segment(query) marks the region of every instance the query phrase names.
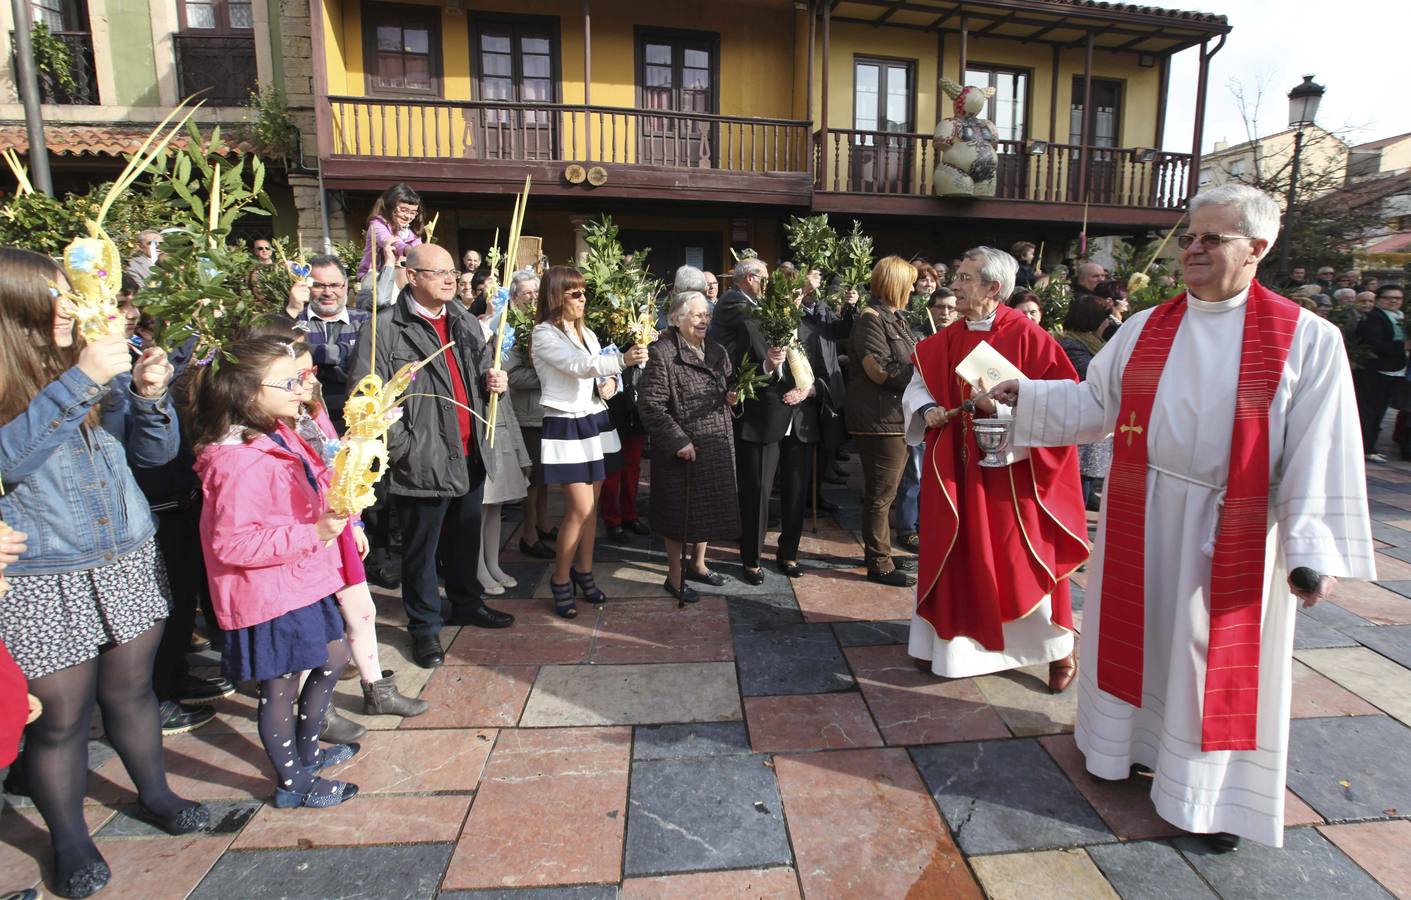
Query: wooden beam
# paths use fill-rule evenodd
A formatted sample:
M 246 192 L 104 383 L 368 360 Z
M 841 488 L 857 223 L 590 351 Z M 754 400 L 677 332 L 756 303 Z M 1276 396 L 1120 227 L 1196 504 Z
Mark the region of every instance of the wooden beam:
M 1139 25 L 1163 29 L 1177 28 L 1211 36 L 1229 32 L 1231 28 L 1228 23 L 1207 22 L 1158 13 L 1135 12 L 1130 9 L 1102 8 L 1065 4 L 1064 15 L 1069 20 L 1082 23 L 1081 27 L 1094 28 L 1100 25 L 1119 23 L 1132 26 Z M 974 17 L 989 20 L 1005 16 L 1012 12 L 1053 16 L 1055 12 L 1053 0 L 996 0 L 990 3 L 965 3 L 966 12 Z M 847 0 L 851 4 L 886 8 L 894 4 L 897 0 Z M 935 7 L 904 1 L 899 9 L 907 11 L 933 12 Z M 1039 24 L 1033 20 L 1028 20 L 1025 24 Z M 988 6 L 992 9 L 974 8 L 978 6 Z
M 956 82 L 964 86 L 965 82 L 965 76 L 968 66 L 968 45 L 969 27 L 968 14 L 962 14 L 960 22 L 959 65 L 959 75 Z
M 586 159 L 592 160 L 592 117 L 588 110 L 591 103 L 591 86 L 592 82 L 591 67 L 591 29 L 590 0 L 582 0 L 584 69 L 584 114 Z
M 1201 46 L 1197 94 L 1188 188 L 1188 196 L 1194 196 L 1199 190 L 1199 173 L 1201 158 L 1210 60 L 1224 45 L 1227 36 L 1221 35 L 1214 49 L 1208 49 L 1208 41 L 1202 41 Z
M 1164 131 L 1167 113 L 1168 96 L 1170 85 L 1170 56 L 1162 55 L 1160 63 L 1158 107 L 1157 112 L 1153 148 L 1160 149 L 1164 148 Z
M 926 26 L 926 30 L 939 30 L 943 24 L 955 15 L 960 7 L 954 7 L 934 20 L 930 25 Z
M 816 0 L 808 0 L 808 27 L 807 50 L 808 56 L 806 90 L 806 113 L 805 118 L 812 122 L 813 116 L 813 94 L 816 23 L 817 8 Z
M 937 31 L 937 79 L 944 77 L 945 47 L 946 32 Z M 944 117 L 944 92 L 937 87 L 935 91 L 935 114 L 934 121 L 938 124 Z
M 828 162 L 829 156 L 828 140 L 829 128 L 829 74 L 832 67 L 830 57 L 830 38 L 832 5 L 824 6 L 822 22 L 821 99 L 821 119 L 819 132 L 818 169 L 817 187 L 821 190 L 827 187 Z
M 873 24 L 875 28 L 886 23 L 908 0 L 893 0 L 892 4 L 880 14 Z
M 1086 204 L 1089 176 L 1091 165 L 1092 123 L 1095 119 L 1091 105 L 1092 95 L 1092 74 L 1094 43 L 1094 37 L 1090 32 L 1086 40 L 1084 78 L 1084 99 L 1081 118 L 1080 167 L 1080 187 L 1078 201 Z M 1073 143 L 1071 134 L 1068 142 Z
M 1040 26 L 1030 33 L 1019 38 L 1021 43 L 1028 43 L 1037 39 L 1057 28 L 1073 27 L 1066 22 L 1058 21 Z
M 1016 18 L 1017 13 L 1010 13 L 1009 15 L 994 21 L 992 23 L 976 33 L 975 37 L 982 37 L 991 33 L 1004 25 L 1009 24 Z
M 1050 110 L 1050 117 L 1049 140 L 1050 144 L 1057 143 L 1056 132 L 1058 116 L 1058 90 L 1060 74 L 1060 59 L 1061 51 L 1058 45 L 1051 45 L 1052 57 Z

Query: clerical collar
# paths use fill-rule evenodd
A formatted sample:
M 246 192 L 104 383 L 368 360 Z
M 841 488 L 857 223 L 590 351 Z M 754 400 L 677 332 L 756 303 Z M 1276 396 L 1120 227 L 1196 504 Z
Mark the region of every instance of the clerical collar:
M 965 320 L 967 330 L 972 331 L 991 331 L 999 308 L 998 305 L 990 314 L 983 319 L 979 320 Z
M 443 305 L 440 309 L 434 312 L 416 301 L 412 296 L 410 300 L 415 313 L 427 319 L 442 319 L 446 314 L 447 306 Z
M 1243 289 L 1227 300 L 1221 301 L 1203 301 L 1192 292 L 1188 291 L 1187 296 L 1189 301 L 1193 301 L 1188 304 L 1190 309 L 1202 312 L 1221 312 L 1237 308 L 1247 303 L 1250 288 L 1249 284 Z

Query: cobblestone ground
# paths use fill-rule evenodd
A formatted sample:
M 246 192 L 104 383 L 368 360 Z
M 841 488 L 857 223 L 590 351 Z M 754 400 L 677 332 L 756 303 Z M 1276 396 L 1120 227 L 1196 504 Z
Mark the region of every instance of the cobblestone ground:
M 355 681 L 339 686 L 338 708 L 371 728 L 359 757 L 336 774 L 362 787 L 357 800 L 331 811 L 276 810 L 253 715 L 252 685 L 220 705 L 218 722 L 165 743 L 175 789 L 211 804 L 215 827 L 204 837 L 168 838 L 127 815 L 136 799 L 120 762 L 95 740 L 88 812 L 95 839 L 115 871 L 107 898 L 505 898 L 768 897 L 944 898 L 1359 897 L 1411 896 L 1411 487 L 1411 465 L 1372 465 L 1369 477 L 1381 582 L 1342 584 L 1337 601 L 1298 615 L 1286 844 L 1280 851 L 1248 843 L 1235 855 L 1211 856 L 1156 817 L 1141 781 L 1108 784 L 1086 776 L 1072 738 L 1074 695 L 1049 696 L 1040 668 L 944 683 L 915 672 L 903 646 L 913 593 L 866 582 L 858 537 L 860 480 L 824 491 L 842 507 L 806 535 L 801 555 L 806 575 L 792 583 L 774 571 L 758 589 L 737 582 L 683 610 L 663 595 L 664 555 L 648 537 L 599 548 L 598 582 L 613 600 L 568 622 L 552 615 L 546 564 L 504 554 L 520 586 L 495 605 L 519 616 L 511 631 L 446 630 L 447 665 L 429 673 L 410 663 L 398 597 L 379 594 L 384 659 L 405 692 L 430 700 L 432 711 L 414 720 L 361 717 Z M 0 819 L 0 890 L 35 885 L 47 868 L 47 837 L 27 801 L 12 796 Z M 722 573 L 739 574 L 731 551 L 713 552 Z

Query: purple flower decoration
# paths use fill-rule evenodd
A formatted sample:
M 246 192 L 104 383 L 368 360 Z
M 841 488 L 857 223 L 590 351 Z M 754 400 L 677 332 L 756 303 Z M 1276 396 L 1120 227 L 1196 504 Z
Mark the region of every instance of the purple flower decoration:
M 291 263 L 291 269 L 294 274 L 301 278 L 308 277 L 311 271 L 311 267 L 307 264 L 301 263 Z

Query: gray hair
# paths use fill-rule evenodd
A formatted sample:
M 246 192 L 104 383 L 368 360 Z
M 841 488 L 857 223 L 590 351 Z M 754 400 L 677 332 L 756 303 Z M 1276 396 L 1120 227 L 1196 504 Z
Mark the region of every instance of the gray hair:
M 742 282 L 746 276 L 752 273 L 767 270 L 766 263 L 755 257 L 747 257 L 739 260 L 733 269 L 732 278 L 733 283 L 737 286 Z
M 1192 218 L 1204 206 L 1223 206 L 1233 208 L 1238 216 L 1237 228 L 1246 236 L 1267 241 L 1271 246 L 1279 235 L 1281 214 L 1277 204 L 1268 194 L 1248 185 L 1229 183 L 1200 193 L 1189 200 L 1189 211 Z
M 693 291 L 704 292 L 707 288 L 704 272 L 698 268 L 688 265 L 683 265 L 676 270 L 672 294 L 678 295 L 684 292 Z
M 1334 291 L 1332 295 L 1332 301 L 1338 305 L 1349 304 L 1355 301 L 1357 294 L 1356 290 L 1349 288 L 1341 288 Z
M 516 272 L 511 276 L 511 280 L 509 292 L 510 297 L 516 296 L 520 291 L 522 286 L 530 282 L 538 283 L 540 279 L 538 275 L 531 269 L 525 269 Z
M 667 323 L 672 326 L 679 326 L 679 321 L 686 312 L 691 302 L 699 300 L 709 311 L 709 302 L 702 291 L 686 290 L 676 294 L 669 308 L 667 315 Z
M 981 264 L 980 269 L 980 278 L 987 283 L 998 283 L 1000 288 L 997 298 L 1001 303 L 1007 301 L 1014 290 L 1018 266 L 1017 260 L 1011 255 L 1003 251 L 987 246 L 981 246 L 966 251 L 962 258 L 969 260 L 979 260 Z

